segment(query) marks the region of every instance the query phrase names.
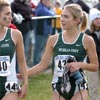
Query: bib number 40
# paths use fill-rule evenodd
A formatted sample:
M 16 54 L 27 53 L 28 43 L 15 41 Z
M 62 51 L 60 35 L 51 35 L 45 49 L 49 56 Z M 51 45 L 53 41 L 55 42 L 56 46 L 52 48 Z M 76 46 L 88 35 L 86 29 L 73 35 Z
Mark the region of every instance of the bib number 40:
M 5 61 L 1 61 L 0 64 L 0 71 L 3 71 L 1 70 L 6 71 L 7 69 L 7 63 Z

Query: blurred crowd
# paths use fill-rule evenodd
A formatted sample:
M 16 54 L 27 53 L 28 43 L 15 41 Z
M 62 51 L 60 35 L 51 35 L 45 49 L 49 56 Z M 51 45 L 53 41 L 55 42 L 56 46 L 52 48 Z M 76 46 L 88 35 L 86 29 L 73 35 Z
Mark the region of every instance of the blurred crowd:
M 31 0 L 13 0 L 15 1 L 11 2 L 11 8 L 13 13 L 12 14 L 13 17 L 12 24 L 16 25 L 14 26 L 10 25 L 10 27 L 15 27 L 21 31 L 23 36 L 23 38 L 25 49 L 26 58 L 27 62 L 35 65 L 36 64 L 40 61 L 42 53 L 43 53 L 46 43 L 47 40 L 49 35 L 52 35 L 56 33 L 60 33 L 61 32 L 60 19 L 61 18 L 52 19 L 50 18 L 34 20 L 32 19 L 35 15 L 35 17 L 46 16 L 50 16 L 61 15 L 64 4 L 62 7 L 60 0 L 56 0 L 52 5 L 50 0 L 40 0 L 40 1 L 36 6 L 35 3 Z M 84 2 L 80 0 L 79 1 L 75 0 L 70 0 L 66 2 L 65 3 L 65 4 L 72 3 L 79 3 L 86 12 L 89 13 L 89 6 Z

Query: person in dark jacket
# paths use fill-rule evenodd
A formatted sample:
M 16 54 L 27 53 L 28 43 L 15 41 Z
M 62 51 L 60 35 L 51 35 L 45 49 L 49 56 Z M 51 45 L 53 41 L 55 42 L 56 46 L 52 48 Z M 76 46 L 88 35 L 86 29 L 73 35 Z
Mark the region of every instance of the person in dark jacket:
M 47 40 L 49 36 L 50 35 L 51 35 L 53 31 L 52 26 L 52 19 L 48 18 L 44 18 L 46 19 L 37 19 L 35 25 L 35 43 L 33 57 L 33 63 L 34 65 L 38 63 L 40 61 L 41 57 L 42 54 L 46 44 Z M 35 16 L 39 16 L 37 17 L 44 16 L 54 16 L 55 15 L 54 11 L 50 8 L 50 0 L 40 0 L 40 1 L 38 5 L 35 10 Z
M 13 0 L 15 1 L 11 3 L 11 8 L 15 16 L 14 15 L 15 19 L 14 24 L 15 24 L 17 28 L 21 31 L 23 36 L 25 48 L 25 52 L 27 48 L 27 46 L 25 45 L 25 41 L 28 35 L 29 35 L 28 32 L 29 32 L 31 28 L 30 25 L 32 14 L 33 13 L 32 10 L 31 6 L 29 5 L 27 0 Z M 17 17 L 16 15 L 17 13 Z
M 93 7 L 96 8 L 99 10 L 100 10 L 100 0 L 98 0 L 98 3 Z
M 99 66 L 100 68 L 100 11 L 98 9 L 94 8 L 93 7 L 90 11 L 89 15 L 90 23 L 90 31 L 89 35 L 94 39 L 96 45 L 96 49 L 98 58 Z M 87 72 L 88 78 L 88 82 L 89 90 L 90 100 L 100 100 L 99 93 L 100 95 L 99 91 L 100 83 L 100 70 L 99 70 L 95 72 Z M 89 58 L 88 61 L 89 63 Z
M 63 5 L 74 3 L 79 4 L 82 8 L 82 10 L 88 13 L 89 13 L 90 7 L 82 0 L 69 0 Z

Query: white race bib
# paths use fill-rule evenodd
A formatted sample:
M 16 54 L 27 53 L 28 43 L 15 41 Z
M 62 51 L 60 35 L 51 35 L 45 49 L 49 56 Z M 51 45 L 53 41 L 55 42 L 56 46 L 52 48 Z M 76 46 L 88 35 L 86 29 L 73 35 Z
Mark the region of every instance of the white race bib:
M 5 88 L 7 92 L 18 92 L 21 88 L 20 89 L 20 84 L 16 82 L 6 82 L 5 84 Z
M 58 77 L 62 77 L 63 75 L 64 69 L 67 63 L 67 61 L 68 55 L 57 55 L 54 60 L 55 60 L 55 69 L 54 73 L 56 73 Z
M 0 56 L 0 76 L 8 76 L 10 73 L 10 57 L 8 56 Z

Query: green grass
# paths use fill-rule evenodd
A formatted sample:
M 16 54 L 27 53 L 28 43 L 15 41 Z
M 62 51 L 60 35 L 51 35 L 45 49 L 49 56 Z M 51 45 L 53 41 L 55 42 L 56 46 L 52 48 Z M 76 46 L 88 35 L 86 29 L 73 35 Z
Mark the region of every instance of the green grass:
M 35 76 L 33 76 L 29 78 L 29 84 L 28 93 L 25 99 L 19 99 L 22 100 L 52 100 L 52 90 L 51 86 L 52 74 L 48 73 L 42 73 L 40 74 L 39 74 Z
M 45 73 L 40 73 L 42 74 L 39 74 L 35 76 L 33 76 L 29 78 L 29 85 L 27 97 L 24 99 L 19 99 L 22 100 L 51 100 L 52 98 L 52 91 L 51 84 L 52 76 L 49 72 L 49 74 Z

